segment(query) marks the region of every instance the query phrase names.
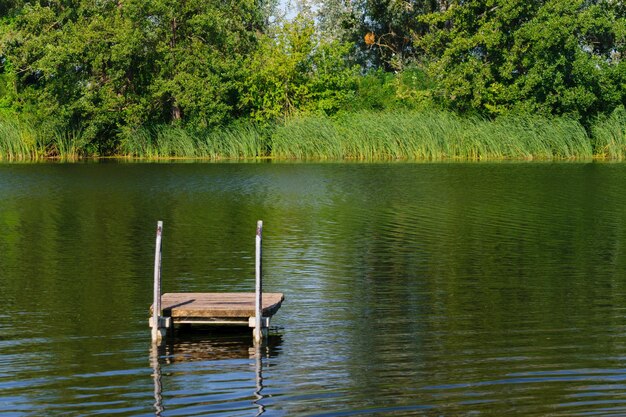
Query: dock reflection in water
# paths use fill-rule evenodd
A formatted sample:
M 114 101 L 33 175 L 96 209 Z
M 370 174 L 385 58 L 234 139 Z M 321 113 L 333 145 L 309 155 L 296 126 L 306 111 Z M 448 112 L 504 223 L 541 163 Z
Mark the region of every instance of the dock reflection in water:
M 154 387 L 154 411 L 156 416 L 161 416 L 165 410 L 179 409 L 184 413 L 194 410 L 183 411 L 189 405 L 198 411 L 198 397 L 204 397 L 204 405 L 226 399 L 223 396 L 228 395 L 228 401 L 233 401 L 232 395 L 223 388 L 226 383 L 229 392 L 234 388 L 238 394 L 241 404 L 240 410 L 250 416 L 251 407 L 255 409 L 257 417 L 265 412 L 263 389 L 263 368 L 269 366 L 270 360 L 278 355 L 282 341 L 282 335 L 272 334 L 256 345 L 248 332 L 229 331 L 224 334 L 199 331 L 193 331 L 179 331 L 159 345 L 152 344 L 150 350 L 150 362 Z M 177 382 L 182 382 L 184 387 L 177 387 Z M 230 375 L 220 375 L 221 370 Z M 198 384 L 199 380 L 204 380 L 205 384 Z M 237 378 L 232 379 L 233 373 Z

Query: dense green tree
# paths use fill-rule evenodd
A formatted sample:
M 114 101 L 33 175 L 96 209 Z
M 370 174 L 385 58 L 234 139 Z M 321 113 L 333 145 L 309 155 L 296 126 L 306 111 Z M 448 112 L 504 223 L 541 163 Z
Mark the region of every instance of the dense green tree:
M 333 0 L 319 2 L 319 24 L 322 36 L 350 39 L 358 46 L 352 53 L 362 64 L 366 72 L 377 68 L 398 73 L 393 83 L 385 82 L 390 88 L 396 88 L 396 97 L 436 97 L 442 106 L 459 111 L 495 115 L 511 112 L 539 112 L 543 114 L 563 114 L 588 120 L 600 112 L 609 112 L 624 101 L 625 69 L 622 61 L 625 33 L 625 7 L 619 2 L 575 0 L 510 1 L 506 0 L 412 0 L 356 1 Z M 402 74 L 408 69 L 415 74 L 421 68 L 427 69 L 430 77 L 426 84 L 434 90 L 427 94 L 420 88 L 407 89 L 404 81 L 411 79 Z
M 248 73 L 242 91 L 242 105 L 255 121 L 264 122 L 283 119 L 298 112 L 321 112 L 325 114 L 332 114 L 346 107 L 348 100 L 353 97 L 357 81 L 357 69 L 351 66 L 347 58 L 351 45 L 332 40 L 318 39 L 315 35 L 315 28 L 312 20 L 300 16 L 292 22 L 288 22 L 277 28 L 275 36 L 263 36 L 256 51 L 247 62 Z
M 224 2 L 209 2 L 202 0 L 179 0 L 175 2 L 155 2 L 153 10 L 149 14 L 150 18 L 167 24 L 157 25 L 155 33 L 157 41 L 155 49 L 159 57 L 157 75 L 150 94 L 158 99 L 171 110 L 169 120 L 187 119 L 204 125 L 217 125 L 223 123 L 230 117 L 237 105 L 237 93 L 242 74 L 241 63 L 246 55 L 253 52 L 256 32 L 262 28 L 262 17 L 254 1 Z
M 256 33 L 263 28 L 265 17 L 259 4 L 252 0 L 233 2 L 209 2 L 198 0 L 120 0 L 116 1 L 51 0 L 26 4 L 3 35 L 2 48 L 5 62 L 9 62 L 17 75 L 18 108 L 61 129 L 82 129 L 87 139 L 94 141 L 94 146 L 101 149 L 112 146 L 111 138 L 126 129 L 132 129 L 144 123 L 181 121 L 202 125 L 218 125 L 233 117 L 237 102 L 238 83 L 242 73 L 241 62 L 255 47 Z
M 15 97 L 15 74 L 11 64 L 7 58 L 3 48 L 0 48 L 0 111 L 4 111 L 10 107 Z M 3 35 L 12 27 L 16 13 L 21 9 L 22 5 L 21 0 L 5 0 L 0 2 L 0 39 L 2 39 Z
M 329 1 L 319 1 L 319 24 L 322 36 L 339 38 L 345 41 L 353 42 L 359 48 L 353 52 L 364 68 L 381 67 L 388 71 L 395 71 L 402 70 L 406 64 L 418 58 L 413 43 L 413 36 L 422 34 L 428 30 L 428 26 L 418 18 L 425 14 L 441 11 L 447 9 L 447 2 L 442 0 L 331 0 Z
M 421 16 L 419 20 L 430 25 L 428 33 L 416 37 L 416 46 L 425 53 L 425 60 L 437 82 L 437 93 L 445 105 L 463 111 L 499 114 L 513 110 L 587 118 L 603 111 L 608 111 L 624 101 L 625 63 L 621 60 L 625 46 L 625 22 L 622 8 L 616 2 L 575 0 L 524 1 L 520 0 L 466 0 L 452 2 L 447 10 Z
M 5 19 L 14 16 L 15 13 L 20 10 L 21 7 L 23 7 L 24 1 L 22 0 L 2 0 L 0 3 L 0 19 Z

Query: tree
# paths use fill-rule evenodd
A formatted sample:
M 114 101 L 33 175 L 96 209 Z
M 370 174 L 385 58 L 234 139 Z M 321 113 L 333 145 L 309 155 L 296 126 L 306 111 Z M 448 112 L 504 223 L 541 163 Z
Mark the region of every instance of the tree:
M 155 28 L 156 50 L 158 57 L 158 66 L 151 92 L 152 97 L 157 98 L 170 113 L 169 118 L 165 115 L 164 119 L 177 121 L 183 117 L 189 122 L 207 126 L 223 124 L 233 116 L 238 104 L 238 84 L 242 78 L 243 64 L 246 56 L 254 51 L 256 44 L 256 33 L 262 31 L 264 18 L 254 1 L 226 2 L 209 2 L 202 0 L 178 0 L 173 3 L 154 1 L 150 18 L 160 23 Z
M 452 2 L 446 11 L 430 13 L 419 18 L 430 26 L 428 32 L 421 36 L 415 36 L 415 44 L 425 55 L 431 74 L 437 81 L 439 97 L 445 105 L 464 112 L 473 111 L 490 114 L 498 114 L 510 111 L 539 112 L 545 114 L 562 114 L 585 119 L 603 111 L 609 111 L 624 100 L 624 63 L 621 58 L 625 47 L 625 23 L 623 11 L 613 2 L 576 0 L 525 1 L 521 0 L 466 0 Z
M 353 54 L 366 69 L 381 67 L 387 71 L 397 71 L 403 69 L 408 62 L 414 61 L 417 57 L 413 42 L 413 37 L 424 33 L 428 28 L 418 17 L 436 11 L 445 10 L 447 3 L 443 0 L 332 0 L 319 2 L 318 22 L 323 37 L 339 38 L 344 41 L 354 43 L 357 47 Z
M 255 49 L 256 33 L 263 30 L 266 19 L 261 5 L 253 0 L 233 2 L 209 2 L 198 0 L 119 0 L 115 1 L 71 0 L 47 0 L 25 4 L 17 14 L 10 28 L 3 34 L 1 46 L 5 62 L 10 62 L 16 76 L 17 105 L 22 111 L 33 114 L 37 120 L 51 124 L 51 129 L 81 129 L 86 138 L 92 141 L 95 149 L 109 153 L 115 145 L 114 137 L 146 123 L 163 123 L 176 122 L 208 126 L 220 125 L 235 117 L 238 105 L 238 84 L 242 79 L 244 58 Z
M 315 34 L 314 22 L 300 15 L 292 22 L 287 22 L 277 27 L 275 36 L 261 36 L 258 49 L 251 57 L 247 65 L 248 71 L 242 90 L 242 106 L 253 119 L 260 122 L 283 119 L 297 112 L 321 112 L 327 114 L 333 114 L 343 107 L 356 89 L 357 71 L 346 58 L 352 46 L 335 40 L 318 40 Z

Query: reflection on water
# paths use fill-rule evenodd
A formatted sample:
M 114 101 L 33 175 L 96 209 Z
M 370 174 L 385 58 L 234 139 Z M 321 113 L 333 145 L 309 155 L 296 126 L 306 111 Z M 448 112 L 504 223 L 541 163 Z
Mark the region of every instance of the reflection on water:
M 164 410 L 163 405 L 163 399 L 162 394 L 163 390 L 162 385 L 162 380 L 161 365 L 159 359 L 159 347 L 156 343 L 152 343 L 150 350 L 150 363 L 152 370 L 152 375 L 154 383 L 154 397 L 155 401 L 154 403 L 155 415 L 159 417 Z
M 272 334 L 259 343 L 255 343 L 247 331 L 244 336 L 241 331 L 230 329 L 201 328 L 193 327 L 195 329 L 179 330 L 158 344 L 154 342 L 150 348 L 150 363 L 154 387 L 154 407 L 155 415 L 160 417 L 163 413 L 169 411 L 164 401 L 167 396 L 163 389 L 163 368 L 167 373 L 174 372 L 169 369 L 179 363 L 198 362 L 209 367 L 212 361 L 247 360 L 254 363 L 254 369 L 249 372 L 254 373 L 254 387 L 251 404 L 257 408 L 256 416 L 260 416 L 265 413 L 263 389 L 263 362 L 277 356 L 282 340 L 282 336 L 278 334 Z M 227 334 L 215 334 L 223 331 Z
M 260 343 L 257 343 L 255 347 L 255 353 L 254 351 L 255 361 L 256 385 L 256 389 L 254 393 L 256 399 L 254 402 L 258 407 L 258 413 L 255 415 L 259 416 L 265 412 L 265 408 L 261 401 L 264 397 L 262 393 L 263 387 L 262 362 L 263 356 L 261 345 Z
M 0 165 L 0 414 L 24 416 L 55 415 L 178 416 L 243 416 L 428 415 L 496 415 L 517 416 L 626 415 L 626 192 L 626 164 L 274 164 L 40 164 Z M 163 219 L 163 292 L 252 291 L 254 287 L 254 237 L 256 220 L 264 219 L 264 281 L 267 291 L 284 292 L 287 300 L 273 320 L 278 338 L 257 354 L 248 331 L 244 336 L 180 333 L 152 353 L 147 318 L 152 295 L 154 224 Z

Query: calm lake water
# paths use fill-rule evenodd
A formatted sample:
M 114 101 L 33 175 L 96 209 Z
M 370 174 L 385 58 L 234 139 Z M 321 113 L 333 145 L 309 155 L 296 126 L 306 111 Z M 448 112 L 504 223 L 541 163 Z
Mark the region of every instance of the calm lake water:
M 90 163 L 84 164 L 3 164 L 0 173 L 0 416 L 106 415 L 221 416 L 307 416 L 626 415 L 626 165 L 590 163 L 412 164 L 210 164 L 200 163 L 158 164 Z M 163 220 L 163 291 L 252 291 L 254 287 L 254 234 L 257 219 L 264 219 L 264 266 L 266 291 L 285 292 L 286 302 L 275 317 L 268 344 L 255 348 L 250 334 L 178 334 L 158 349 L 152 347 L 147 322 L 152 295 L 152 274 L 156 221 Z

